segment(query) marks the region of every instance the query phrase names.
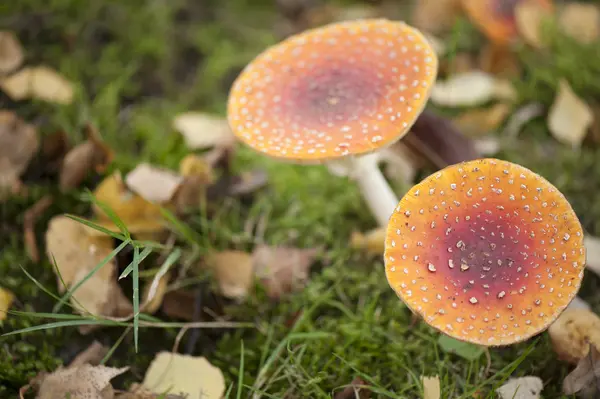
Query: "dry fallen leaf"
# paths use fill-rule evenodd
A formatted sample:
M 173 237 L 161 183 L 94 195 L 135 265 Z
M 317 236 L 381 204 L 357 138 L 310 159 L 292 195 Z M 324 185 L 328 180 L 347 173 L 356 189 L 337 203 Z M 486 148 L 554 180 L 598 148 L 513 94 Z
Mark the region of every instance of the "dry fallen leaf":
M 126 225 L 128 230 L 133 234 L 141 234 L 158 233 L 164 230 L 165 227 L 159 205 L 147 201 L 140 196 L 128 190 L 121 177 L 121 174 L 117 171 L 103 180 L 96 188 L 93 194 L 97 200 L 103 203 L 112 210 L 115 214 L 121 218 Z M 94 223 L 98 224 L 112 231 L 118 231 L 118 229 L 106 214 L 98 207 L 94 204 L 92 208 L 97 219 Z M 90 228 L 89 234 L 96 235 L 100 235 L 104 234 Z
M 552 341 L 552 345 L 559 359 L 573 364 L 577 363 L 580 359 L 588 355 L 589 351 L 590 345 L 600 348 L 600 317 L 591 311 L 586 309 L 566 309 L 549 328 L 548 332 Z
M 255 248 L 252 256 L 254 264 L 256 276 L 260 279 L 265 288 L 267 294 L 270 298 L 277 299 L 283 295 L 297 290 L 303 287 L 308 279 L 310 267 L 319 251 L 318 249 L 301 249 L 285 246 L 273 247 L 261 244 Z
M 17 68 L 22 64 L 24 57 L 23 50 L 19 41 L 14 33 L 9 31 L 0 31 L 0 75 L 9 73 Z
M 499 395 L 501 399 L 539 399 L 543 388 L 543 382 L 539 377 L 533 376 L 527 376 L 518 378 L 510 379 L 498 389 L 496 391 Z
M 145 313 L 152 314 L 156 312 L 160 307 L 162 305 L 163 299 L 166 293 L 168 284 L 171 275 L 167 273 L 161 276 L 156 276 L 145 285 L 142 297 L 143 301 L 141 307 Z
M 226 119 L 216 116 L 204 113 L 196 112 L 188 112 L 176 116 L 173 121 L 173 127 L 182 134 L 189 149 L 200 149 L 218 146 L 225 146 L 230 145 L 235 141 L 235 137 L 232 132 Z
M 56 266 L 67 288 L 71 288 L 80 281 L 106 257 L 110 254 L 113 249 L 110 242 L 99 237 L 90 237 L 84 225 L 63 215 L 53 217 L 50 221 L 46 235 L 46 251 L 50 262 L 56 261 Z M 95 315 L 112 316 L 125 316 L 130 314 L 132 310 L 131 304 L 117 284 L 116 266 L 114 258 L 95 273 L 74 292 L 71 301 L 78 311 L 85 315 L 86 310 Z M 57 282 L 60 293 L 65 292 L 65 288 L 57 274 Z
M 460 11 L 460 0 L 417 0 L 414 6 L 412 18 L 412 24 L 421 30 L 435 34 L 444 33 L 454 26 L 455 21 Z
M 221 399 L 225 392 L 225 381 L 221 370 L 210 364 L 206 358 L 202 357 L 196 357 L 163 351 L 157 354 L 155 358 L 150 365 L 147 371 L 142 386 L 148 390 L 155 393 L 168 393 L 185 396 L 187 394 L 187 399 Z
M 484 134 L 496 131 L 509 115 L 511 110 L 511 106 L 504 103 L 498 103 L 490 107 L 485 108 L 471 109 L 464 112 L 452 120 L 457 126 L 461 132 L 468 136 L 480 136 Z
M 26 67 L 4 79 L 0 80 L 0 88 L 10 97 L 16 101 L 32 98 L 61 104 L 68 104 L 72 102 L 74 94 L 74 89 L 71 82 L 54 70 L 46 66 L 39 66 L 35 67 Z
M 597 382 L 600 378 L 600 353 L 596 347 L 592 346 L 589 356 L 585 356 L 578 362 L 577 367 L 563 380 L 563 392 L 568 395 L 572 395 L 578 393 L 578 397 L 594 399 L 597 398 L 598 389 Z
M 114 393 L 110 380 L 128 370 L 130 367 L 116 368 L 101 366 L 94 366 L 87 364 L 74 367 L 60 368 L 45 376 L 39 385 L 37 399 L 54 399 L 61 398 L 84 399 L 108 399 L 113 397 Z
M 423 399 L 440 399 L 441 395 L 440 381 L 438 376 L 430 377 L 423 377 L 422 375 L 421 380 L 424 388 L 424 392 Z
M 34 126 L 25 122 L 17 116 L 14 112 L 10 111 L 0 110 L 0 160 L 8 160 L 3 169 L 0 169 L 0 175 L 5 170 L 11 170 L 19 177 L 26 168 L 33 157 L 38 151 L 40 144 L 37 132 Z
M 179 166 L 179 174 L 185 177 L 194 176 L 198 176 L 203 177 L 207 184 L 214 182 L 214 174 L 212 165 L 203 157 L 193 154 L 188 154 L 180 161 Z
M 559 83 L 558 91 L 549 112 L 547 123 L 550 131 L 557 140 L 575 147 L 579 147 L 586 135 L 593 121 L 593 113 L 590 107 L 574 93 L 568 82 L 562 78 Z
M 123 392 L 117 394 L 116 399 L 188 399 L 182 395 L 167 394 L 157 393 L 153 393 L 137 383 L 133 383 L 130 387 L 129 392 Z
M 453 107 L 470 106 L 475 106 L 486 102 L 492 99 L 494 95 L 495 79 L 492 75 L 478 70 L 475 70 L 454 75 L 444 81 L 437 81 L 431 92 L 431 100 L 438 105 Z
M 240 300 L 245 298 L 248 294 L 253 284 L 254 270 L 252 262 L 252 255 L 241 251 L 229 250 L 230 251 L 215 252 L 208 255 L 205 260 L 206 265 L 214 272 L 221 294 L 226 297 Z
M 13 301 L 14 301 L 14 294 L 8 290 L 4 288 L 0 287 L 0 321 L 5 320 L 7 316 L 7 313 L 11 306 Z
M 480 52 L 478 60 L 479 68 L 483 71 L 497 76 L 508 77 L 517 77 L 521 75 L 522 68 L 516 53 L 509 47 L 505 46 L 499 46 L 493 43 L 487 43 Z
M 102 360 L 108 353 L 110 348 L 103 345 L 95 339 L 85 350 L 81 352 L 73 359 L 69 365 L 70 368 L 81 366 L 88 364 L 95 365 L 99 365 Z
M 171 199 L 183 181 L 183 177 L 180 175 L 167 169 L 155 167 L 147 163 L 141 163 L 125 177 L 125 181 L 129 189 L 151 203 L 163 204 L 171 200 Z
M 526 43 L 535 48 L 542 48 L 544 44 L 542 34 L 542 27 L 545 20 L 553 16 L 552 12 L 548 8 L 536 1 L 520 1 L 515 8 L 515 21 L 517 29 L 520 35 Z
M 559 14 L 559 23 L 564 33 L 570 36 L 581 43 L 588 44 L 597 40 L 600 36 L 600 8 L 595 4 L 589 4 L 578 2 L 571 2 L 564 5 Z
M 360 377 L 355 377 L 349 385 L 341 391 L 335 394 L 334 399 L 369 399 L 371 396 L 371 391 L 367 388 L 363 387 L 370 385 L 365 380 Z
M 358 249 L 364 250 L 367 254 L 372 255 L 382 255 L 385 249 L 385 244 L 386 228 L 376 228 L 374 229 L 363 233 L 356 231 L 352 233 L 350 243 L 351 241 L 351 247 Z
M 102 172 L 112 160 L 114 155 L 112 150 L 103 142 L 98 132 L 90 125 L 86 125 L 86 131 L 87 139 L 83 142 L 71 149 L 65 156 L 62 162 L 59 174 L 59 185 L 62 191 L 68 190 L 77 187 L 86 177 L 91 171 Z

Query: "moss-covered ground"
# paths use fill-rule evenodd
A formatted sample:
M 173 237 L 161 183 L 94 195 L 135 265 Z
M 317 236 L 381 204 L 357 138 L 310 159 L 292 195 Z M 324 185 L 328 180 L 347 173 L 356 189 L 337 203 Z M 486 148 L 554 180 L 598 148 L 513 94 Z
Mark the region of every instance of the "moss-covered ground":
M 510 376 L 537 375 L 545 381 L 545 398 L 560 398 L 561 383 L 570 367 L 557 361 L 546 333 L 516 346 L 491 350 L 491 368 L 485 376 L 486 357 L 471 362 L 441 351 L 436 344 L 439 334 L 422 322 L 411 327 L 411 315 L 387 286 L 380 257 L 369 258 L 347 247 L 351 232 L 375 227 L 354 184 L 330 174 L 325 167 L 282 165 L 241 147 L 233 164 L 239 172 L 259 165 L 269 172 L 269 188 L 256 197 L 250 210 L 235 201 L 222 205 L 229 208 L 216 219 L 205 221 L 199 216 L 190 222 L 193 230 L 208 225 L 214 239 L 202 243 L 217 248 L 251 248 L 251 239 L 240 234 L 249 211 L 270 213 L 265 233 L 266 243 L 326 247 L 306 289 L 276 304 L 258 290 L 244 305 L 232 306 L 230 312 L 239 319 L 255 321 L 259 328 L 222 333 L 202 329 L 193 353 L 204 355 L 223 370 L 228 383 L 238 383 L 241 339 L 244 344 L 244 384 L 257 387 L 273 398 L 327 398 L 358 375 L 372 382 L 383 397 L 420 398 L 420 375 L 439 374 L 444 398 L 470 398 L 478 389 L 487 395 L 495 384 Z M 228 88 L 241 68 L 255 55 L 277 39 L 271 28 L 280 17 L 270 0 L 164 0 L 142 1 L 18 0 L 0 4 L 0 27 L 15 31 L 26 49 L 26 63 L 51 65 L 77 83 L 77 99 L 68 107 L 33 101 L 14 102 L 0 93 L 0 107 L 15 110 L 22 118 L 36 123 L 42 135 L 62 129 L 76 142 L 83 140 L 82 126 L 92 121 L 118 154 L 111 168 L 126 171 L 143 161 L 175 168 L 187 150 L 180 135 L 174 133 L 170 123 L 176 112 L 199 110 L 223 114 Z M 519 163 L 545 176 L 566 195 L 590 234 L 600 234 L 600 150 L 591 143 L 577 151 L 559 144 L 550 135 L 542 117 L 527 126 L 518 139 L 501 139 L 503 151 L 495 156 Z M 37 238 L 41 244 L 46 223 L 52 215 L 63 212 L 86 214 L 88 205 L 80 201 L 77 192 L 59 194 L 55 183 L 34 171 L 25 176 L 30 189 L 28 196 L 14 198 L 1 205 L 0 242 L 0 273 L 2 285 L 15 293 L 17 310 L 47 312 L 55 304 L 21 271 L 21 266 L 47 287 L 56 288 L 51 264 L 44 258 L 35 264 L 26 257 L 22 235 L 23 212 L 48 191 L 56 194 L 56 202 L 38 222 Z M 11 397 L 37 373 L 68 362 L 94 338 L 111 346 L 122 332 L 122 328 L 109 328 L 83 338 L 75 328 L 67 327 L 0 339 L 0 397 Z M 550 58 L 524 53 L 526 76 L 517 86 L 522 102 L 533 100 L 550 105 L 560 76 L 569 79 L 576 90 L 589 101 L 600 101 L 600 54 L 556 35 Z M 140 330 L 140 353 L 134 353 L 132 345 L 120 345 L 108 364 L 133 366 L 128 378 L 116 382 L 139 381 L 155 352 L 172 348 L 177 329 Z M 600 280 L 587 274 L 581 295 L 600 311 Z M 40 323 L 38 318 L 8 316 L 1 329 L 6 332 Z M 468 39 L 455 41 L 457 46 L 473 46 L 478 34 L 462 20 Z M 290 329 L 290 319 L 302 313 Z

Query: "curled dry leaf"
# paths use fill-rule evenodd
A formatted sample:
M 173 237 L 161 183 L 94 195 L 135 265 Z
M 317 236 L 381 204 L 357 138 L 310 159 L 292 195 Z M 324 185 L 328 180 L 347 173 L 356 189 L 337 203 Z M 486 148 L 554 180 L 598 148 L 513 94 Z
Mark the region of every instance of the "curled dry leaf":
M 503 123 L 510 113 L 511 109 L 511 106 L 505 103 L 498 103 L 490 107 L 475 109 L 471 109 L 464 112 L 454 119 L 453 120 L 461 132 L 468 136 L 478 136 L 495 131 Z
M 565 79 L 561 79 L 559 83 L 558 91 L 549 112 L 547 123 L 550 131 L 557 140 L 575 147 L 579 147 L 584 139 L 593 121 L 593 113 L 590 107 L 582 100 L 575 93 Z
M 572 395 L 577 393 L 579 397 L 593 399 L 597 398 L 598 389 L 597 382 L 600 378 L 600 353 L 596 347 L 592 346 L 589 356 L 583 357 L 578 363 L 576 368 L 567 376 L 563 382 L 563 392 L 568 395 Z
M 224 377 L 220 369 L 210 364 L 206 358 L 202 357 L 196 357 L 163 351 L 157 354 L 155 358 L 149 366 L 142 384 L 145 389 L 155 393 L 165 393 L 186 396 L 187 399 L 221 399 L 225 392 L 225 382 Z
M 539 399 L 543 388 L 543 382 L 539 377 L 533 376 L 527 376 L 518 378 L 511 379 L 496 390 L 501 399 Z
M 520 1 L 515 8 L 515 21 L 517 29 L 520 35 L 526 43 L 535 48 L 542 48 L 544 45 L 542 34 L 542 27 L 545 20 L 551 18 L 553 15 L 552 10 L 537 1 L 527 0 L 529 1 Z
M 119 375 L 127 371 L 130 367 L 119 368 L 115 368 L 103 366 L 94 366 L 87 364 L 79 366 L 64 368 L 60 368 L 49 374 L 44 377 L 39 386 L 37 399 L 51 399 L 62 398 L 85 399 L 103 399 L 112 398 L 114 394 L 110 380 Z
M 180 161 L 179 166 L 179 172 L 183 177 L 198 176 L 204 178 L 207 184 L 214 182 L 214 174 L 212 165 L 204 158 L 194 154 L 188 154 Z
M 209 254 L 205 260 L 206 265 L 214 272 L 221 294 L 226 297 L 241 300 L 247 297 L 253 283 L 254 272 L 251 255 L 242 251 L 230 250 L 231 251 L 216 252 Z
M 302 249 L 286 246 L 273 247 L 261 244 L 256 247 L 252 255 L 255 269 L 256 276 L 260 279 L 265 288 L 267 294 L 270 298 L 277 299 L 283 295 L 297 290 L 303 288 L 309 276 L 309 270 L 315 258 L 319 251 L 318 249 Z
M 113 152 L 102 140 L 99 134 L 91 125 L 87 125 L 86 130 L 87 140 L 71 149 L 65 156 L 62 163 L 59 175 L 59 186 L 62 191 L 68 190 L 77 187 L 86 177 L 92 170 L 99 172 L 103 171 L 113 158 Z
M 143 301 L 141 307 L 145 313 L 153 314 L 160 308 L 167 290 L 168 283 L 170 279 L 170 273 L 167 273 L 161 276 L 157 276 L 145 285 L 142 297 Z
M 7 313 L 11 306 L 14 300 L 14 294 L 10 291 L 4 288 L 0 287 L 0 321 L 5 320 L 7 316 Z
M 70 368 L 82 366 L 86 364 L 98 365 L 106 355 L 109 351 L 109 348 L 103 345 L 99 341 L 94 340 L 90 346 L 76 356 L 73 360 L 69 365 Z
M 600 37 L 600 8 L 595 4 L 590 4 L 579 2 L 568 2 L 562 9 L 559 14 L 559 23 L 564 33 L 570 36 L 581 43 L 588 44 L 597 41 Z
M 133 234 L 148 234 L 161 232 L 165 229 L 159 205 L 147 201 L 140 196 L 128 190 L 121 177 L 121 174 L 117 171 L 106 178 L 97 186 L 93 194 L 99 202 L 103 203 L 122 219 L 129 231 Z M 118 229 L 106 214 L 98 207 L 94 204 L 92 208 L 97 219 L 95 223 L 100 225 L 112 231 L 118 231 Z M 89 228 L 88 234 L 95 235 L 104 235 L 96 230 Z
M 494 95 L 495 83 L 495 78 L 491 75 L 482 71 L 476 70 L 454 75 L 444 81 L 437 81 L 431 92 L 431 100 L 438 105 L 451 107 L 474 106 L 484 103 L 492 99 Z
M 6 74 L 11 72 L 17 68 L 22 64 L 24 57 L 22 46 L 14 33 L 9 31 L 0 31 L 0 75 Z
M 44 66 L 39 66 L 35 67 L 26 67 L 0 81 L 0 88 L 10 97 L 14 100 L 18 101 L 31 98 L 61 104 L 70 104 L 74 96 L 74 89 L 72 83 L 63 76 L 50 67 Z
M 455 22 L 460 10 L 459 0 L 417 0 L 414 6 L 412 18 L 413 25 L 421 30 L 435 34 L 443 33 L 451 29 Z
M 189 209 L 196 210 L 206 199 L 206 191 L 209 185 L 213 183 L 215 178 L 212 165 L 207 161 L 205 157 L 201 157 L 193 154 L 189 154 L 180 161 L 179 168 L 179 173 L 184 179 L 170 201 L 178 213 L 184 213 Z
M 497 76 L 508 77 L 517 77 L 521 75 L 522 68 L 516 53 L 509 47 L 505 46 L 499 46 L 493 43 L 487 43 L 480 52 L 478 61 L 479 63 L 479 68 L 483 71 Z
M 366 381 L 360 377 L 355 377 L 349 385 L 341 391 L 335 394 L 334 399 L 369 399 L 371 396 L 371 391 L 364 387 L 369 385 L 367 381 Z
M 40 145 L 38 134 L 34 126 L 25 122 L 17 116 L 14 112 L 10 111 L 0 110 L 0 160 L 5 160 L 7 163 L 0 163 L 4 166 L 0 170 L 0 175 L 9 170 L 19 176 L 23 173 L 38 150 Z
M 113 249 L 108 241 L 98 237 L 89 236 L 84 225 L 62 214 L 51 219 L 45 236 L 46 240 L 46 252 L 50 262 L 56 261 L 56 267 L 60 273 L 60 277 L 57 276 L 57 284 L 61 293 L 70 288 L 85 278 Z M 117 284 L 116 268 L 114 258 L 95 273 L 76 290 L 71 298 L 71 302 L 78 311 L 83 314 L 89 312 L 94 315 L 111 316 L 124 316 L 130 314 L 132 310 L 131 304 Z M 61 276 L 66 287 L 61 283 Z
M 566 309 L 553 324 L 549 327 L 548 331 L 551 338 L 553 348 L 557 354 L 559 359 L 575 364 L 582 358 L 588 355 L 591 345 L 600 349 L 600 317 L 591 311 L 586 309 Z
M 422 376 L 421 381 L 423 385 L 424 391 L 423 399 L 440 399 L 441 395 L 441 392 L 439 376 L 427 377 Z
M 174 194 L 182 183 L 184 179 L 181 175 L 166 169 L 153 166 L 147 163 L 140 164 L 125 177 L 125 181 L 129 189 L 151 203 L 163 204 L 171 200 Z
M 520 108 L 512 114 L 507 123 L 502 135 L 509 137 L 516 138 L 522 130 L 525 125 L 532 120 L 544 114 L 544 107 L 539 103 L 529 103 Z
M 218 146 L 228 146 L 235 142 L 235 137 L 232 132 L 226 119 L 205 113 L 195 112 L 188 112 L 176 116 L 173 121 L 173 127 L 182 134 L 189 149 L 201 149 Z

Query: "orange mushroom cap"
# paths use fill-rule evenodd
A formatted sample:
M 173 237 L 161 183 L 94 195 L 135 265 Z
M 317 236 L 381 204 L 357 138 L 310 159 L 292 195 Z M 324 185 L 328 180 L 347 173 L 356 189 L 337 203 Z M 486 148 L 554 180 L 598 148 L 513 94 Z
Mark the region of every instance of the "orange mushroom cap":
M 386 234 L 385 265 L 388 283 L 410 309 L 422 316 L 428 324 L 457 339 L 487 346 L 506 345 L 524 340 L 547 328 L 576 295 L 581 283 L 585 262 L 582 227 L 566 198 L 548 181 L 522 166 L 495 159 L 481 159 L 450 166 L 430 176 L 412 188 L 402 199 L 390 219 Z
M 300 162 L 316 162 L 334 159 L 351 154 L 362 154 L 371 152 L 396 141 L 407 132 L 425 106 L 436 78 L 438 60 L 432 47 L 420 32 L 404 23 L 380 19 L 365 19 L 336 23 L 309 30 L 288 38 L 259 55 L 244 69 L 231 88 L 228 104 L 228 120 L 236 136 L 252 148 L 273 157 Z
M 502 45 L 508 44 L 518 36 L 518 32 L 515 17 L 515 9 L 520 2 L 525 1 L 533 1 L 550 11 L 553 7 L 552 0 L 462 0 L 462 5 L 467 14 L 476 26 L 492 41 Z

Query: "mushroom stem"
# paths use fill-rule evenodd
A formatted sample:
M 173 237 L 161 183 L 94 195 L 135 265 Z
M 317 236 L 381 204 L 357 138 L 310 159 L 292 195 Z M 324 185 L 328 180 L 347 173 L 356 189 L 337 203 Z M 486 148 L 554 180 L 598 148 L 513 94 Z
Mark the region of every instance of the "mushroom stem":
M 389 219 L 398 203 L 399 199 L 389 185 L 378 166 L 379 155 L 375 153 L 365 155 L 351 158 L 352 166 L 352 175 L 359 187 L 364 200 L 374 216 L 379 226 L 385 227 L 389 221 Z

